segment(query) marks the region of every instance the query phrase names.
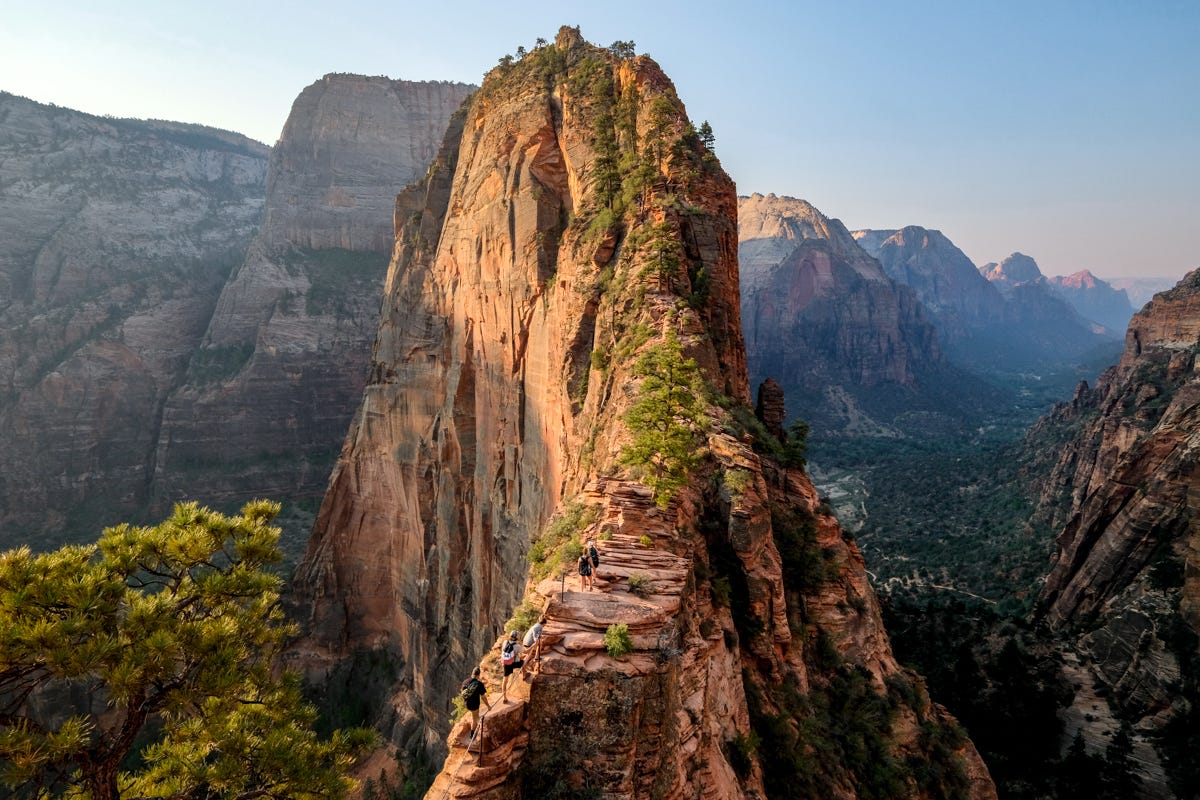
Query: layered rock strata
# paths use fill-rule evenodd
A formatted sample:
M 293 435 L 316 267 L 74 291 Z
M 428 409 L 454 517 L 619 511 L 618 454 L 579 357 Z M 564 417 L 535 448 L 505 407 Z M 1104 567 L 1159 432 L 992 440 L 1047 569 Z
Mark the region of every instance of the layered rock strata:
M 256 495 L 286 498 L 292 503 L 316 502 L 324 490 L 341 441 L 366 382 L 386 265 L 393 245 L 392 212 L 397 192 L 423 175 L 435 155 L 451 114 L 474 87 L 442 82 L 416 82 L 331 73 L 304 90 L 296 100 L 269 162 L 263 226 L 220 296 L 186 379 L 166 402 L 155 458 L 155 496 L 160 506 L 195 496 L 215 504 L 238 504 Z
M 142 508 L 149 495 L 162 406 L 184 378 L 190 358 L 199 344 L 230 270 L 242 257 L 261 215 L 268 148 L 237 134 L 194 125 L 101 118 L 0 93 L 0 528 L 5 534 L 0 546 L 50 547 L 76 535 L 92 540 L 103 525 L 119 522 Z
M 830 517 L 814 514 L 816 495 L 804 474 L 782 470 L 750 448 L 755 439 L 723 406 L 748 407 L 750 396 L 739 316 L 736 201 L 732 183 L 697 138 L 669 80 L 650 59 L 592 47 L 566 27 L 555 41 L 493 71 L 452 128 L 425 182 L 397 200 L 398 230 L 370 378 L 295 582 L 307 632 L 290 657 L 333 696 L 346 693 L 377 665 L 387 664 L 393 682 L 367 714 L 398 748 L 450 753 L 428 797 L 559 797 L 591 792 L 614 798 L 795 796 L 778 780 L 803 773 L 814 796 L 860 797 L 869 778 L 837 757 L 787 763 L 784 754 L 833 752 L 803 738 L 821 721 L 808 703 L 850 683 L 888 707 L 866 725 L 889 759 L 929 760 L 932 749 L 924 732 L 949 730 L 947 717 L 894 662 L 859 555 Z M 680 404 L 665 429 L 695 439 L 691 447 L 638 468 L 621 459 L 637 432 L 626 421 L 639 396 L 698 369 L 715 401 L 701 415 Z M 508 703 L 500 703 L 495 643 L 513 610 L 547 614 L 544 655 L 528 681 L 510 680 Z M 481 661 L 493 705 L 471 756 L 463 722 L 451 728 L 447 711 L 462 679 Z M 966 739 L 953 737 L 943 765 L 967 797 L 995 796 L 985 770 Z M 567 574 L 585 539 L 597 541 L 601 562 L 594 590 Z M 646 486 L 681 459 L 692 465 L 674 494 Z M 931 797 L 938 789 L 902 770 L 895 775 L 898 796 Z M 773 737 L 770 756 L 749 744 L 768 727 Z
M 1107 697 L 1113 715 L 1134 722 L 1141 739 L 1146 783 L 1166 793 L 1165 782 L 1177 789 L 1197 776 L 1178 764 L 1170 735 L 1159 744 L 1168 765 L 1166 774 L 1148 744 L 1167 728 L 1177 730 L 1197 706 L 1196 635 L 1200 630 L 1200 539 L 1195 520 L 1200 477 L 1200 385 L 1196 360 L 1200 349 L 1200 272 L 1193 272 L 1171 291 L 1156 296 L 1130 323 L 1122 360 L 1103 374 L 1094 389 L 1082 384 L 1071 403 L 1061 405 L 1031 433 L 1031 442 L 1044 442 L 1065 431 L 1074 435 L 1056 448 L 1057 460 L 1042 496 L 1039 515 L 1059 530 L 1055 560 L 1040 598 L 1041 618 L 1069 637 L 1070 645 Z

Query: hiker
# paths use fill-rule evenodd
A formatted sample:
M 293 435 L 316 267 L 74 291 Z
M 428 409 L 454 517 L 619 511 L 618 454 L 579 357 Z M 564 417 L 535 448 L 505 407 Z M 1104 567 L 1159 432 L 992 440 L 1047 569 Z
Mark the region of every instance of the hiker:
M 466 707 L 471 713 L 471 738 L 473 739 L 479 724 L 479 708 L 481 700 L 486 704 L 489 712 L 491 708 L 490 703 L 485 696 L 487 690 L 480 677 L 481 673 L 480 667 L 473 669 L 472 677 L 463 682 L 461 689 L 461 695 L 465 702 Z
M 600 561 L 599 554 L 594 540 L 589 540 L 587 547 L 587 552 L 592 563 L 593 575 L 597 572 Z
M 594 584 L 592 564 L 589 554 L 585 551 L 580 557 L 578 563 L 578 571 L 581 578 L 581 589 L 586 586 L 590 592 Z
M 521 657 L 523 650 L 519 637 L 519 632 L 514 630 L 503 644 L 501 650 L 501 663 L 503 667 L 502 696 L 502 702 L 507 703 L 507 684 L 513 671 L 524 666 L 524 661 Z
M 526 662 L 523 672 L 528 670 L 531 665 L 539 663 L 541 658 L 542 636 L 543 627 L 547 617 L 543 614 L 531 628 L 527 632 L 523 640 L 522 644 L 526 652 L 525 662 Z

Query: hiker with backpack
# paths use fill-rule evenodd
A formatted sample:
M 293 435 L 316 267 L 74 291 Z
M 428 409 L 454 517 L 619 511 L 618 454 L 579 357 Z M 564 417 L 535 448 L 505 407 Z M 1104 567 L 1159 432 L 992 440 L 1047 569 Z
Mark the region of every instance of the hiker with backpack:
M 592 562 L 589 553 L 585 551 L 580 557 L 578 563 L 578 572 L 581 578 L 581 589 L 587 587 L 589 591 L 593 588 L 593 573 Z
M 524 672 L 528 671 L 531 665 L 540 663 L 542 642 L 542 633 L 546 619 L 544 613 L 531 628 L 527 631 L 522 643 L 526 652 Z
M 593 575 L 597 572 L 600 561 L 599 554 L 594 540 L 589 540 L 587 547 L 587 553 L 592 563 Z
M 463 682 L 460 693 L 465 703 L 466 707 L 471 713 L 471 724 L 470 731 L 472 740 L 479 725 L 479 707 L 481 701 L 487 704 L 487 709 L 491 709 L 490 702 L 486 698 L 486 687 L 480 677 L 481 673 L 480 667 L 475 667 L 471 677 Z
M 523 650 L 519 637 L 519 632 L 514 630 L 503 644 L 501 648 L 501 663 L 503 667 L 502 696 L 502 702 L 507 703 L 507 684 L 513 671 L 524 666 L 524 661 L 521 657 Z

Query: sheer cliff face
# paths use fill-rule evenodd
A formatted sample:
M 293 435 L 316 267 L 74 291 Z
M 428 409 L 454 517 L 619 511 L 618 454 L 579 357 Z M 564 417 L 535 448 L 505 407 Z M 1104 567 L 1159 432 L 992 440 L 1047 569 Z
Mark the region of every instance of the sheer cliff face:
M 451 115 L 473 87 L 461 84 L 412 82 L 341 74 L 326 76 L 303 91 L 294 104 L 269 163 L 263 226 L 218 300 L 201 347 L 193 357 L 187 380 L 172 394 L 166 406 L 156 456 L 155 492 L 160 505 L 196 495 L 214 503 L 242 502 L 252 496 L 279 496 L 295 501 L 319 498 L 366 380 L 383 279 L 393 240 L 391 221 L 396 193 L 426 172 Z
M 739 257 L 742 275 L 742 311 L 751 377 L 756 381 L 770 376 L 779 381 L 806 418 L 825 427 L 861 432 L 886 430 L 887 421 L 876 419 L 867 396 L 877 391 L 916 390 L 920 377 L 942 362 L 938 337 L 912 290 L 892 282 L 874 259 L 867 255 L 839 221 L 828 219 L 804 200 L 757 194 L 739 200 Z
M 161 405 L 183 376 L 231 268 L 243 254 L 261 214 L 268 148 L 236 134 L 193 125 L 100 118 L 0 93 L 0 527 L 4 547 L 26 542 L 50 546 L 79 529 L 92 539 L 100 526 L 124 520 L 147 501 Z
M 759 727 L 796 742 L 807 701 L 844 678 L 885 697 L 885 678 L 903 679 L 917 699 L 879 717 L 891 753 L 923 754 L 922 723 L 940 730 L 946 718 L 894 663 L 856 547 L 844 540 L 833 519 L 816 513 L 816 493 L 803 473 L 778 469 L 750 448 L 755 437 L 722 408 L 750 401 L 739 316 L 734 186 L 696 137 L 669 80 L 650 59 L 596 49 L 565 28 L 556 41 L 492 72 L 452 128 L 427 180 L 397 200 L 398 233 L 369 381 L 295 582 L 309 631 L 291 657 L 336 694 L 368 664 L 389 664 L 393 691 L 368 713 L 398 746 L 423 746 L 450 755 L 429 796 L 546 797 L 591 787 L 616 796 L 709 797 L 787 796 L 767 773 L 776 763 L 746 746 Z M 661 503 L 618 456 L 634 437 L 625 415 L 649 384 L 641 366 L 677 341 L 698 366 L 717 404 L 673 422 L 694 434 L 696 463 L 673 499 Z M 541 669 L 530 682 L 510 681 L 509 703 L 500 704 L 496 638 L 517 603 L 547 615 Z M 495 708 L 485 720 L 486 760 L 466 758 L 464 724 L 449 726 L 450 697 L 475 665 L 482 664 Z M 572 541 L 595 540 L 602 556 L 594 592 L 564 575 Z M 859 776 L 835 758 L 815 764 L 808 778 L 839 797 L 857 797 Z M 972 796 L 995 796 L 969 742 L 957 741 L 956 775 Z M 604 642 L 613 623 L 627 624 L 632 652 L 616 658 Z M 904 797 L 927 795 L 912 775 L 900 779 Z
M 1200 630 L 1200 536 L 1196 529 L 1195 515 L 1200 479 L 1200 390 L 1196 361 L 1200 330 L 1200 273 L 1192 272 L 1173 290 L 1156 296 L 1130 323 L 1122 360 L 1103 375 L 1094 390 L 1082 385 L 1073 402 L 1061 406 L 1032 433 L 1035 438 L 1057 427 L 1076 430 L 1073 441 L 1060 448 L 1056 467 L 1043 493 L 1040 515 L 1059 529 L 1058 551 L 1041 598 L 1041 612 L 1048 623 L 1070 635 L 1074 649 L 1089 656 L 1099 684 L 1110 689 L 1112 706 L 1146 733 L 1160 729 L 1195 700 L 1181 698 L 1175 687 L 1195 685 L 1196 676 L 1180 667 L 1195 660 L 1195 633 Z M 1148 774 L 1161 780 L 1160 767 L 1150 764 Z

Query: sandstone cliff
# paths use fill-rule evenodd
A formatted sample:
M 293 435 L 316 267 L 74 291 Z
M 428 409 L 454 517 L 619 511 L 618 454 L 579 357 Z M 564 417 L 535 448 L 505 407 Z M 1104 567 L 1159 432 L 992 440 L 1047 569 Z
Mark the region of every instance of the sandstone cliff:
M 144 505 L 148 497 L 161 410 L 170 392 L 182 381 L 230 270 L 241 259 L 261 213 L 268 148 L 239 135 L 193 125 L 100 118 L 0 93 L 0 524 L 2 548 L 24 543 L 49 547 L 78 531 L 93 539 L 100 526 L 124 520 Z
M 732 183 L 697 138 L 669 80 L 650 59 L 594 48 L 566 27 L 555 41 L 493 71 L 453 125 L 428 177 L 397 200 L 398 229 L 369 381 L 295 582 L 308 633 L 291 656 L 341 709 L 357 705 L 399 748 L 449 753 L 428 797 L 574 797 L 933 796 L 948 786 L 974 798 L 995 795 L 972 746 L 892 657 L 858 550 L 822 512 L 810 481 L 752 448 L 780 448 L 747 411 L 750 396 L 739 316 L 736 197 Z M 507 618 L 521 628 L 546 613 L 545 652 L 536 674 L 509 687 L 510 702 L 500 704 L 495 644 Z M 465 721 L 451 727 L 447 715 L 460 681 L 481 661 L 494 707 L 485 719 L 479 756 L 467 754 Z M 693 441 L 639 467 L 622 457 L 645 431 L 633 410 L 649 395 L 672 408 L 664 431 Z M 585 590 L 569 569 L 586 539 L 595 539 L 601 554 L 596 590 Z M 627 625 L 629 653 L 605 644 L 610 625 Z M 689 467 L 673 492 L 658 480 L 685 461 Z
M 1071 403 L 1061 405 L 1030 434 L 1031 442 L 1058 456 L 1038 509 L 1041 517 L 1059 529 L 1056 557 L 1040 600 L 1042 618 L 1069 638 L 1069 646 L 1109 707 L 1104 717 L 1132 720 L 1141 737 L 1139 751 L 1149 786 L 1165 792 L 1163 766 L 1148 743 L 1161 735 L 1157 753 L 1166 764 L 1166 778 L 1180 796 L 1188 796 L 1199 776 L 1190 755 L 1200 696 L 1196 667 L 1200 626 L 1200 574 L 1196 569 L 1200 545 L 1195 519 L 1200 473 L 1200 394 L 1196 357 L 1200 346 L 1200 272 L 1192 272 L 1173 290 L 1156 296 L 1130 323 L 1122 360 L 1103 374 L 1094 389 L 1082 385 Z M 1045 445 L 1057 436 L 1060 440 L 1052 450 Z M 1084 730 L 1096 740 L 1097 730 Z
M 395 80 L 334 73 L 309 86 L 298 96 L 269 161 L 263 225 L 219 297 L 200 346 L 192 358 L 186 381 L 172 392 L 165 406 L 155 457 L 154 496 L 160 506 L 196 496 L 215 504 L 239 504 L 256 495 L 288 498 L 289 505 L 315 503 L 325 488 L 338 449 L 366 381 L 387 261 L 392 248 L 392 212 L 397 192 L 423 175 L 435 155 L 450 116 L 473 88 L 463 84 Z

